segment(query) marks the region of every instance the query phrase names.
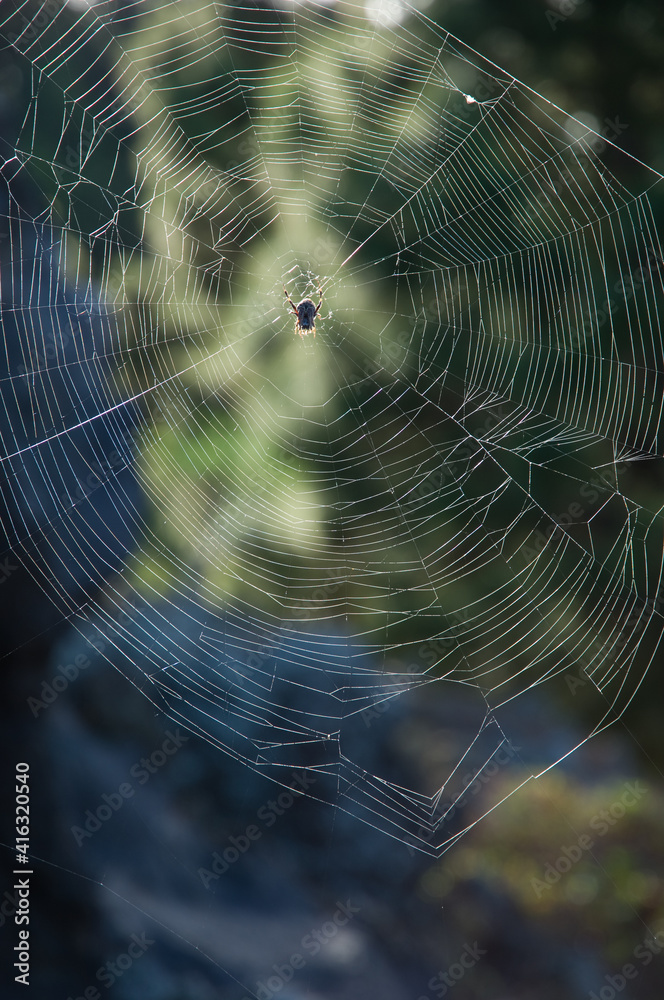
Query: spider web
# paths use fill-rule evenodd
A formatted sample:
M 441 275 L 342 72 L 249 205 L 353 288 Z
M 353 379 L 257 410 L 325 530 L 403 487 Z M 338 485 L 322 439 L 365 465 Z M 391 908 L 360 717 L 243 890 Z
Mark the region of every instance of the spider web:
M 12 551 L 66 615 L 163 713 L 238 760 L 285 785 L 295 764 L 316 780 L 309 793 L 416 848 L 439 856 L 474 820 L 468 791 L 507 757 L 520 765 L 494 801 L 570 753 L 577 736 L 525 743 L 516 716 L 554 701 L 564 710 L 581 687 L 588 736 L 619 717 L 637 690 L 661 640 L 662 507 L 639 469 L 662 453 L 662 255 L 648 193 L 661 178 L 404 5 L 383 13 L 358 6 L 132 4 L 48 2 L 2 5 L 2 37 L 28 88 L 13 146 L 2 154 L 9 239 L 2 246 L 3 319 L 8 353 L 3 380 L 3 520 Z M 373 750 L 382 730 L 435 703 L 443 714 L 428 732 L 437 752 L 389 774 Z M 297 336 L 283 286 L 295 301 L 324 294 L 315 338 Z M 39 189 L 44 208 L 37 216 L 21 200 L 28 183 Z

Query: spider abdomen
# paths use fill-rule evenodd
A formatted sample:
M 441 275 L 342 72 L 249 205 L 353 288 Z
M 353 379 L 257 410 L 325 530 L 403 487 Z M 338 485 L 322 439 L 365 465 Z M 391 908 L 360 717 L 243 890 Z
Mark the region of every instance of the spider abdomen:
M 319 287 L 320 299 L 317 307 L 310 298 L 306 298 L 300 301 L 296 306 L 292 301 L 285 286 L 283 286 L 286 297 L 297 317 L 295 331 L 303 336 L 310 331 L 315 336 L 315 320 L 322 303 L 322 291 Z

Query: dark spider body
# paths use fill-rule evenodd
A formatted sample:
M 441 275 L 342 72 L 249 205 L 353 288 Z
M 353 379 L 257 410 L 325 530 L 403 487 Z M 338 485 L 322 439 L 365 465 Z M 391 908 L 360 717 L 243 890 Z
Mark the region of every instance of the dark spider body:
M 315 338 L 316 331 L 315 324 L 315 320 L 321 307 L 323 295 L 319 286 L 320 301 L 316 307 L 310 298 L 306 298 L 299 302 L 296 306 L 291 299 L 284 285 L 284 291 L 287 298 L 297 317 L 295 331 L 303 337 L 311 332 Z

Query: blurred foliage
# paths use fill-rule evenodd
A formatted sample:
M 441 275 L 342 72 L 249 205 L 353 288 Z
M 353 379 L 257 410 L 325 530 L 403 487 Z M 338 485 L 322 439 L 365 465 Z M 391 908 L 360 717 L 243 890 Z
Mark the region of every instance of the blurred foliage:
M 618 120 L 628 126 L 616 141 L 622 149 L 664 173 L 664 136 L 660 127 L 664 111 L 664 28 L 661 4 L 654 0 L 604 0 L 600 3 L 582 0 L 501 0 L 497 4 L 488 0 L 442 0 L 427 7 L 426 14 L 556 104 L 579 117 L 591 113 L 599 123 Z
M 664 946 L 664 885 L 661 875 L 661 831 L 664 825 L 664 792 L 660 784 L 617 778 L 590 783 L 559 768 L 528 784 L 485 818 L 457 847 L 426 871 L 418 886 L 421 896 L 453 909 L 461 921 L 459 940 L 491 939 L 492 930 L 470 889 L 475 882 L 507 895 L 519 912 L 545 931 L 556 947 L 563 943 L 575 949 L 582 964 L 594 953 L 601 955 L 603 970 L 588 969 L 588 992 L 604 987 L 604 974 L 618 973 L 624 964 L 632 962 L 638 973 L 629 996 L 652 997 L 663 995 L 664 971 L 661 960 L 653 961 Z M 612 746 L 605 742 L 603 749 L 608 759 L 612 754 Z M 600 738 L 595 751 L 601 759 L 602 742 Z M 509 977 L 502 987 L 509 991 Z
M 111 48 L 81 74 L 73 58 L 57 82 L 34 72 L 28 60 L 5 48 L 0 73 L 2 134 L 31 155 L 29 167 L 56 224 L 69 231 L 65 267 L 82 290 L 93 280 L 122 319 L 114 388 L 118 398 L 145 392 L 146 422 L 139 469 L 152 509 L 151 523 L 125 581 L 162 595 L 193 579 L 202 597 L 218 604 L 229 598 L 295 618 L 356 615 L 354 632 L 376 632 L 384 645 L 451 636 L 436 660 L 441 673 L 453 666 L 471 676 L 473 658 L 486 665 L 493 684 L 510 674 L 545 675 L 555 657 L 509 659 L 510 628 L 536 629 L 562 639 L 572 639 L 590 612 L 577 595 L 562 607 L 551 597 L 530 608 L 533 620 L 510 606 L 512 573 L 528 581 L 530 565 L 514 558 L 528 540 L 541 574 L 550 573 L 557 594 L 569 595 L 569 564 L 543 553 L 549 523 L 517 515 L 524 500 L 518 490 L 474 473 L 479 456 L 455 423 L 439 416 L 460 411 L 467 370 L 441 345 L 433 377 L 421 361 L 437 351 L 441 329 L 479 297 L 486 316 L 500 316 L 489 278 L 500 288 L 510 279 L 496 264 L 479 290 L 456 273 L 445 286 L 432 274 L 411 284 L 407 272 L 418 260 L 404 256 L 395 298 L 391 252 L 405 234 L 415 240 L 424 217 L 414 215 L 363 251 L 361 244 L 390 215 L 396 192 L 433 175 L 436 165 L 475 130 L 479 111 L 454 93 L 457 130 L 435 138 L 413 111 L 420 101 L 436 110 L 443 78 L 421 78 L 417 37 L 395 71 L 386 37 L 343 4 L 321 8 L 307 36 L 291 34 L 299 61 L 283 58 L 270 32 L 253 35 L 254 50 L 237 43 L 261 22 L 289 33 L 289 18 L 266 4 L 252 6 L 250 23 L 229 7 L 182 4 L 179 15 L 118 5 L 116 27 L 130 35 L 139 72 L 126 117 L 117 116 L 103 137 L 65 88 L 77 86 L 90 105 L 104 98 L 109 79 L 120 92 L 127 66 Z M 476 876 L 500 885 L 521 909 L 549 926 L 553 936 L 606 938 L 606 967 L 620 968 L 651 927 L 664 926 L 664 894 L 657 870 L 664 808 L 660 791 L 651 790 L 566 873 L 538 894 L 532 885 L 623 791 L 621 787 L 586 787 L 558 775 L 545 777 L 502 807 L 427 874 L 420 891 L 440 903 Z M 607 134 L 626 152 L 664 172 L 664 29 L 659 1 L 440 0 L 423 8 L 425 15 L 563 109 Z M 459 507 L 453 480 L 435 479 L 441 453 L 465 480 L 465 495 L 479 500 L 495 489 L 501 534 L 504 576 L 478 542 L 475 519 Z M 286 279 L 294 299 L 313 294 L 343 256 L 357 248 L 353 283 L 326 289 L 316 344 L 299 341 L 282 290 Z M 555 449 L 544 434 L 538 458 L 556 462 L 557 477 L 536 473 L 528 485 L 550 512 L 572 511 L 579 491 L 563 486 L 575 473 L 573 447 Z M 450 607 L 471 607 L 471 616 L 454 619 L 443 605 L 431 608 L 427 569 L 407 527 L 425 518 L 439 551 L 455 554 L 440 590 Z M 654 669 L 629 714 L 640 744 L 662 762 L 660 680 Z M 594 518 L 596 557 L 615 571 L 622 551 L 612 549 L 624 511 L 602 505 L 599 471 L 583 509 Z M 662 470 L 631 463 L 617 484 L 653 511 L 661 508 Z M 385 99 L 348 129 L 359 108 L 336 100 L 361 83 L 369 50 Z M 617 604 L 593 609 L 598 663 L 621 615 L 637 629 L 629 609 Z M 495 187 L 513 187 L 521 169 L 496 142 L 492 148 Z M 511 330 L 486 355 L 496 368 L 508 365 L 519 331 Z M 407 154 L 378 177 L 374 160 L 405 134 Z M 559 697 L 566 710 L 597 719 L 586 688 L 574 700 L 568 687 Z M 504 464 L 514 484 L 525 475 L 516 440 Z M 290 210 L 275 215 L 269 179 L 290 193 Z M 480 617 L 476 605 L 486 596 L 514 617 Z M 620 162 L 624 183 L 639 186 L 643 173 L 636 160 Z M 584 460 L 604 470 L 616 457 L 595 444 Z M 492 401 L 478 398 L 478 418 L 462 413 L 479 436 Z M 528 204 L 502 198 L 499 209 L 513 222 Z M 482 913 L 470 912 L 462 936 L 474 939 Z M 661 564 L 661 534 L 641 540 Z M 524 393 L 531 373 L 515 365 L 513 382 Z M 453 636 L 464 632 L 467 657 L 460 666 Z M 68 4 L 62 13 L 73 31 L 80 9 Z M 662 185 L 653 195 L 656 219 L 664 217 Z M 563 391 L 541 376 L 532 392 Z M 617 338 L 623 351 L 627 316 L 618 317 Z M 584 519 L 569 529 L 587 544 Z M 514 310 L 528 320 L 525 289 Z M 255 86 L 264 66 L 270 66 L 269 86 Z M 412 493 L 415 453 L 421 492 Z M 423 356 L 408 351 L 415 331 Z M 444 369 L 449 379 L 439 390 L 434 375 Z M 652 580 L 638 579 L 642 593 L 651 590 Z M 447 263 L 441 250 L 435 264 L 441 273 Z M 173 127 L 162 130 L 164 106 Z M 441 180 L 440 204 L 449 196 Z
M 118 317 L 116 397 L 143 393 L 147 416 L 140 471 L 152 507 L 151 532 L 133 564 L 133 583 L 153 593 L 177 588 L 182 567 L 190 568 L 214 602 L 245 601 L 280 616 L 351 615 L 388 645 L 464 633 L 466 661 L 449 648 L 437 667 L 473 674 L 473 661 L 490 666 L 492 685 L 513 675 L 545 676 L 554 661 L 548 653 L 533 667 L 526 647 L 513 660 L 504 641 L 505 624 L 572 641 L 582 623 L 594 618 L 595 654 L 615 641 L 615 621 L 578 588 L 563 607 L 556 596 L 576 568 L 551 520 L 581 506 L 566 536 L 588 547 L 587 521 L 592 517 L 594 559 L 618 576 L 625 505 L 607 500 L 600 473 L 580 505 L 574 442 L 544 440 L 530 459 L 549 464 L 556 476 L 522 461 L 518 450 L 540 432 L 520 418 L 500 464 L 485 464 L 468 431 L 481 440 L 490 400 L 473 398 L 479 416 L 467 413 L 467 391 L 484 377 L 473 370 L 472 346 L 457 352 L 455 335 L 500 330 L 482 343 L 482 365 L 493 370 L 491 386 L 546 414 L 569 390 L 563 370 L 533 369 L 528 330 L 554 351 L 575 349 L 584 331 L 568 329 L 569 342 L 557 345 L 543 315 L 534 316 L 533 301 L 563 302 L 570 276 L 552 269 L 515 277 L 490 247 L 516 250 L 552 236 L 544 204 L 518 184 L 539 147 L 547 117 L 533 106 L 530 126 L 507 110 L 502 132 L 516 126 L 514 147 L 480 128 L 483 110 L 453 86 L 486 89 L 489 103 L 506 86 L 500 65 L 565 111 L 550 111 L 562 126 L 571 111 L 636 157 L 664 168 L 660 121 L 664 101 L 661 17 L 656 3 L 452 2 L 429 4 L 424 14 L 495 62 L 496 83 L 485 84 L 453 53 L 439 61 L 434 36 L 409 35 L 409 18 L 397 3 L 374 8 L 375 21 L 351 4 L 305 9 L 294 30 L 291 16 L 264 3 L 242 8 L 141 6 L 118 9 L 116 25 L 131 59 L 111 45 L 79 70 L 73 59 L 42 75 L 12 49 L 4 71 L 6 135 L 13 132 L 56 223 L 68 232 L 62 259 L 73 283 L 87 290 L 91 275 Z M 499 221 L 478 213 L 449 225 L 446 246 L 419 243 L 434 199 L 407 197 L 427 184 L 442 216 L 469 179 Z M 313 294 L 352 252 L 352 279 L 327 283 L 316 344 L 300 342 L 282 292 L 285 279 L 296 299 Z M 526 582 L 534 565 L 556 583 L 530 612 L 514 607 L 500 630 L 491 622 L 494 609 L 509 607 L 513 581 Z M 649 510 L 660 506 L 647 463 L 622 465 L 618 482 L 607 473 L 606 489 L 623 489 Z M 473 142 L 488 169 L 466 179 L 438 169 L 450 152 Z M 46 30 L 57 50 L 56 26 L 84 39 L 86 21 L 76 4 L 66 4 Z M 122 96 L 103 129 L 88 109 L 107 100 L 108 79 Z M 662 536 L 637 525 L 632 537 L 659 565 Z M 635 617 L 627 596 L 606 609 L 629 631 Z M 490 513 L 494 534 L 501 532 L 502 563 L 477 526 Z M 580 457 L 599 469 L 616 458 L 594 442 Z M 627 309 L 615 317 L 616 351 L 627 356 Z M 635 160 L 620 162 L 622 183 L 639 185 L 643 173 Z M 579 381 L 577 404 L 591 423 L 595 401 Z M 637 565 L 633 583 L 641 599 L 652 591 L 653 581 Z M 521 510 L 526 487 L 548 516 Z M 601 201 L 581 175 L 592 213 L 601 214 Z M 574 199 L 562 194 L 556 209 L 574 220 Z M 449 560 L 434 589 L 428 567 Z M 469 623 L 456 612 L 492 604 Z M 391 219 L 396 200 L 413 202 L 410 211 Z M 600 156 L 613 167 L 612 149 L 603 145 Z M 452 112 L 440 129 L 440 108 Z

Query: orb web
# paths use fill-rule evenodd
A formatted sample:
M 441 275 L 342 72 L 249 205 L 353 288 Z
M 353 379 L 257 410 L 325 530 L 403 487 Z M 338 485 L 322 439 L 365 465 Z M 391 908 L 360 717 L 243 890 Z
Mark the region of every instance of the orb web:
M 662 254 L 649 194 L 661 177 L 403 4 L 395 18 L 362 6 L 133 4 L 130 12 L 102 3 L 20 3 L 0 12 L 3 43 L 17 80 L 16 142 L 2 152 L 7 239 L 2 245 L 3 326 L 9 351 L 2 379 L 3 519 L 12 550 L 58 606 L 160 711 L 240 761 L 283 784 L 296 765 L 313 778 L 308 793 L 418 849 L 438 855 L 476 821 L 469 790 L 500 766 L 505 773 L 481 811 L 572 751 L 577 734 L 562 734 L 530 751 L 517 720 L 555 701 L 563 712 L 582 687 L 587 737 L 620 716 L 636 691 L 661 641 L 662 509 L 642 463 L 659 463 L 662 447 Z M 433 704 L 441 713 L 409 738 L 413 759 L 391 773 L 375 749 L 386 726 L 424 718 Z M 284 286 L 296 302 L 319 295 L 324 296 L 314 337 L 296 333 Z M 101 497 L 123 524 L 121 532 L 93 511 Z M 39 191 L 41 211 L 29 210 L 25 190 Z

